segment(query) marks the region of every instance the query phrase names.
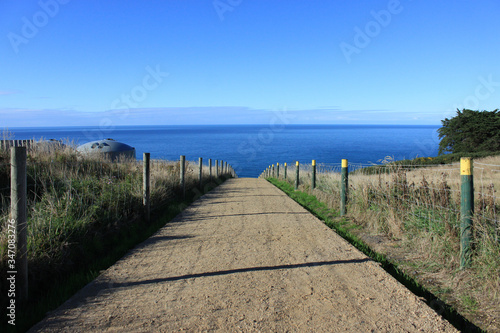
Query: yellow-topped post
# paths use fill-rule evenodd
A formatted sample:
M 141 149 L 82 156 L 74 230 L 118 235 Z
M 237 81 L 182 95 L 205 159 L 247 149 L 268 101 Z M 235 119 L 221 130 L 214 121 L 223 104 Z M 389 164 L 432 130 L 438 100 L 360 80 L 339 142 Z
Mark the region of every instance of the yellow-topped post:
M 343 216 L 346 214 L 347 195 L 348 183 L 348 160 L 346 159 L 342 159 L 341 164 L 341 200 L 340 215 Z
M 277 177 L 279 180 L 279 163 L 275 164 L 277 165 Z
M 467 157 L 463 157 L 460 162 L 461 180 L 461 237 L 460 268 L 463 269 L 471 266 L 471 250 L 470 246 L 472 241 L 472 217 L 474 210 L 474 199 L 473 176 L 473 164 L 471 158 Z
M 312 173 L 311 186 L 313 190 L 316 186 L 316 160 L 312 160 Z
M 287 164 L 285 161 L 284 166 L 284 178 L 286 181 L 287 177 Z
M 295 186 L 295 190 L 297 190 L 299 186 L 299 161 L 296 161 L 296 175 Z

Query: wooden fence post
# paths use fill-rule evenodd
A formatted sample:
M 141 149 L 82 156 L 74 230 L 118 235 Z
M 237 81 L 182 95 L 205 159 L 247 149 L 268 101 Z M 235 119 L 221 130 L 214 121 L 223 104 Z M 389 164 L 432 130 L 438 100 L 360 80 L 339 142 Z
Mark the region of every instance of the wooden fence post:
M 185 155 L 181 155 L 180 158 L 180 183 L 183 199 L 185 198 L 185 159 Z
M 295 190 L 298 190 L 299 184 L 299 161 L 296 161 L 296 173 L 295 186 Z
M 199 186 L 201 190 L 202 187 L 202 164 L 203 160 L 201 156 L 199 159 Z
M 312 178 L 311 183 L 312 189 L 315 189 L 316 185 L 316 160 L 312 160 Z
M 209 162 L 209 179 L 212 180 L 212 160 L 210 157 Z
M 285 161 L 284 166 L 284 178 L 286 181 L 287 177 L 287 164 Z
M 460 265 L 460 269 L 468 268 L 471 264 L 471 254 L 472 232 L 472 218 L 474 210 L 474 199 L 473 176 L 472 169 L 473 171 L 473 164 L 471 158 L 467 157 L 463 157 L 460 164 L 461 176 L 461 228 Z
M 218 178 L 219 176 L 219 167 L 218 160 L 215 160 L 215 177 Z
M 276 164 L 277 168 L 276 166 L 277 174 L 277 179 L 281 178 L 280 177 L 280 168 L 279 163 Z
M 347 196 L 348 184 L 348 160 L 346 159 L 342 159 L 341 164 L 341 199 L 340 216 L 344 216 L 346 213 Z
M 150 220 L 150 153 L 143 153 L 143 203 L 144 211 L 146 216 L 146 220 L 149 224 Z
M 28 272 L 27 249 L 27 217 L 26 213 L 27 207 L 27 186 L 26 163 L 26 147 L 11 147 L 11 219 L 10 223 L 14 224 L 16 228 L 16 261 L 14 266 L 9 265 L 7 270 L 15 272 L 17 279 L 16 284 L 19 289 L 18 298 L 22 303 L 28 300 Z

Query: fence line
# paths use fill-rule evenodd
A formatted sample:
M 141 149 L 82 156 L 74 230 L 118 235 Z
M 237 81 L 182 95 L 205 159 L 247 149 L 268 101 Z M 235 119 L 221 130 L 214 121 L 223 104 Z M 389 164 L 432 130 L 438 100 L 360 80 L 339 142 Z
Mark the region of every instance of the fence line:
M 293 163 L 290 172 L 296 171 L 295 180 L 285 177 L 278 177 L 295 185 L 295 189 L 318 190 L 330 196 L 339 208 L 341 216 L 360 205 L 367 209 L 378 209 L 391 206 L 396 213 L 402 216 L 406 214 L 416 217 L 415 222 L 407 221 L 403 218 L 404 223 L 422 223 L 430 228 L 437 228 L 441 230 L 446 227 L 459 230 L 458 235 L 461 239 L 461 268 L 469 267 L 471 263 L 471 245 L 480 242 L 471 237 L 479 231 L 472 232 L 472 223 L 479 223 L 482 231 L 500 242 L 499 204 L 495 188 L 500 188 L 500 180 L 494 173 L 500 165 L 488 163 L 474 163 L 477 167 L 469 166 L 464 168 L 471 174 L 463 174 L 464 161 L 472 161 L 463 157 L 461 164 L 456 163 L 444 165 L 399 165 L 395 164 L 369 165 L 365 168 L 357 168 L 360 164 L 355 165 L 355 170 L 349 164 L 349 172 L 343 177 L 343 163 L 313 163 L 300 165 L 300 175 L 297 167 L 293 171 Z M 272 165 L 262 173 L 261 177 L 270 178 Z
M 0 246 L 8 246 L 8 225 L 12 219 L 20 224 L 17 234 L 16 249 L 16 269 L 18 273 L 21 300 L 27 298 L 27 291 L 23 293 L 22 277 L 23 255 L 27 258 L 33 257 L 37 248 L 42 246 L 45 256 L 49 256 L 67 245 L 51 246 L 50 239 L 60 239 L 63 243 L 77 232 L 84 232 L 82 228 L 89 227 L 91 233 L 94 224 L 98 227 L 105 225 L 113 226 L 122 221 L 131 220 L 142 217 L 146 221 L 150 220 L 151 211 L 159 209 L 180 196 L 178 182 L 182 160 L 176 161 L 150 160 L 150 153 L 144 153 L 143 161 L 133 160 L 114 162 L 103 159 L 80 159 L 70 154 L 52 155 L 45 150 L 44 155 L 38 156 L 36 151 L 29 151 L 30 159 L 16 154 L 20 149 L 26 151 L 27 147 L 14 147 L 9 151 L 13 160 L 8 163 L 9 153 L 0 151 L 0 215 L 2 219 L 0 226 Z M 203 167 L 202 158 L 199 158 L 199 163 L 186 162 L 184 166 L 183 197 L 187 188 L 197 196 L 207 189 L 202 187 L 217 183 L 221 177 L 237 176 L 230 164 L 221 160 L 221 168 L 217 178 L 212 177 L 211 159 L 209 159 L 209 168 Z M 15 185 L 17 179 L 22 179 L 21 169 L 24 162 L 25 172 L 24 190 Z M 22 217 L 22 205 L 29 208 L 27 219 Z M 8 218 L 9 210 L 12 216 Z
M 8 151 L 10 148 L 15 147 L 26 147 L 27 149 L 31 149 L 31 147 L 37 142 L 33 139 L 29 140 L 9 140 L 3 139 L 1 140 L 0 141 L 0 150 L 3 150 Z

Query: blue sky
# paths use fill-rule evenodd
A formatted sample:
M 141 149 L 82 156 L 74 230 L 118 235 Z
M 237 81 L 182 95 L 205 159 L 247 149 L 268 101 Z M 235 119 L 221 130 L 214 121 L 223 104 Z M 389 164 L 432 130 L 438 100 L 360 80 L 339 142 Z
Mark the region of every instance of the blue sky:
M 453 116 L 455 108 L 490 110 L 500 107 L 500 20 L 500 3 L 496 0 L 399 0 L 381 1 L 329 0 L 176 0 L 106 1 L 48 0 L 34 1 L 0 0 L 0 128 L 26 126 L 188 124 L 265 124 L 275 117 L 276 112 L 286 113 L 292 123 L 347 124 L 439 124 L 442 118 Z

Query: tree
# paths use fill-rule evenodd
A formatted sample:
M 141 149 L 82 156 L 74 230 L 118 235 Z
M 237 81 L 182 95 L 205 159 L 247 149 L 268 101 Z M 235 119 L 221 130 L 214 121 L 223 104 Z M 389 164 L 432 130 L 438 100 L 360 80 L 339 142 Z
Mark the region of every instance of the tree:
M 465 109 L 461 111 L 457 108 L 457 115 L 450 119 L 446 118 L 442 121 L 442 126 L 438 131 L 440 140 L 439 147 L 439 155 L 448 152 L 456 153 L 461 152 L 476 152 L 487 151 L 491 152 L 500 151 L 500 112 L 497 108 L 493 111 L 476 111 Z

